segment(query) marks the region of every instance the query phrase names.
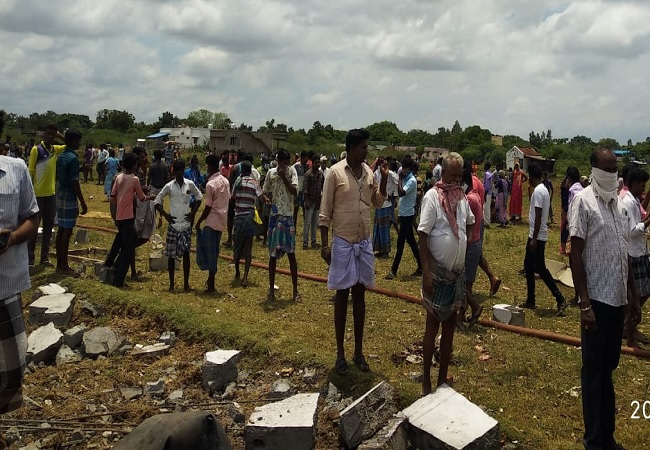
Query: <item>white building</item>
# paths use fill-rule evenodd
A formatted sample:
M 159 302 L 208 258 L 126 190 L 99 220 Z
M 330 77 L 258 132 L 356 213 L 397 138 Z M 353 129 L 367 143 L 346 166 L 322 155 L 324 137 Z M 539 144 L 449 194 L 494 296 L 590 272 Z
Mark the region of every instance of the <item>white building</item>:
M 176 145 L 182 148 L 192 148 L 209 144 L 211 127 L 178 127 L 174 128 L 161 128 L 160 133 L 169 133 L 169 139 L 176 142 Z

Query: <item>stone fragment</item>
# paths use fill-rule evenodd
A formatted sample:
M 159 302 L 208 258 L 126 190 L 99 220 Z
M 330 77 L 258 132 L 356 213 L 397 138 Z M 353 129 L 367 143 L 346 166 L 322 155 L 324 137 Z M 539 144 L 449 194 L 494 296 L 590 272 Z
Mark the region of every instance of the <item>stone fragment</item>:
M 112 285 L 115 279 L 115 272 L 114 268 L 106 267 L 102 265 L 98 270 L 97 265 L 102 263 L 95 263 L 95 270 L 100 281 L 106 284 Z
M 412 445 L 417 448 L 425 449 L 499 449 L 499 423 L 480 408 L 446 385 L 442 385 L 433 393 L 418 400 L 403 411 L 409 423 L 409 435 Z
M 210 392 L 221 391 L 229 384 L 236 381 L 238 376 L 237 362 L 239 358 L 240 352 L 236 350 L 216 350 L 205 354 L 204 362 L 202 366 L 203 383 L 203 387 Z
M 51 322 L 33 331 L 28 338 L 27 361 L 36 364 L 41 362 L 48 363 L 54 361 L 63 340 L 63 335 Z
M 251 415 L 245 429 L 245 449 L 250 450 L 264 449 L 269 450 L 310 450 L 314 448 L 315 444 L 317 405 L 319 394 L 314 393 L 310 394 L 298 394 L 281 401 L 272 403 L 256 408 Z
M 155 382 L 147 382 L 143 390 L 143 395 L 163 395 L 165 388 L 165 382 L 162 378 Z
M 166 331 L 161 334 L 158 340 L 163 343 L 168 345 L 172 345 L 176 340 L 176 336 L 175 332 L 171 331 Z
M 271 389 L 267 396 L 270 399 L 280 399 L 289 397 L 293 394 L 293 390 L 292 385 L 289 380 L 279 379 L 272 384 Z
M 387 421 L 389 422 L 372 437 L 361 444 L 356 450 L 406 450 L 409 448 L 408 425 L 405 417 L 400 412 Z
M 80 306 L 81 306 L 81 310 L 90 314 L 95 318 L 103 316 L 105 314 L 104 309 L 87 301 L 83 301 Z
M 493 306 L 493 318 L 498 321 L 504 323 L 517 326 L 525 326 L 525 313 L 523 309 L 516 306 L 505 304 L 498 304 Z
M 63 344 L 58 351 L 55 360 L 57 365 L 62 365 L 66 364 L 75 363 L 81 361 L 82 359 L 81 355 L 75 352 L 67 345 Z
M 317 373 L 316 369 L 312 369 L 306 368 L 304 371 L 302 378 L 304 383 L 311 384 L 315 384 L 316 382 Z
M 244 424 L 245 420 L 245 416 L 244 415 L 243 410 L 239 404 L 234 402 L 228 406 L 227 410 L 228 414 L 235 423 L 240 424 Z
M 172 391 L 169 395 L 167 399 L 168 402 L 175 403 L 180 402 L 183 398 L 184 393 L 182 389 L 179 389 Z
M 29 321 L 31 324 L 40 325 L 52 322 L 57 326 L 62 327 L 66 327 L 72 318 L 75 294 L 69 293 L 61 293 L 57 294 L 47 295 L 41 297 L 29 305 Z
M 224 400 L 228 400 L 234 398 L 236 393 L 237 387 L 236 383 L 235 382 L 231 382 L 226 387 L 221 397 Z
M 82 339 L 83 345 L 83 350 L 86 355 L 92 358 L 96 358 L 100 356 L 106 356 L 110 355 L 120 347 L 125 340 L 108 327 L 97 327 L 85 332 Z
M 131 351 L 130 355 L 137 357 L 150 356 L 154 356 L 158 357 L 168 353 L 171 346 L 163 343 L 158 343 L 151 345 L 145 346 L 140 349 L 135 349 Z
M 87 328 L 84 324 L 80 324 L 73 327 L 67 330 L 64 334 L 64 340 L 66 345 L 72 349 L 74 349 L 80 345 L 82 341 L 83 335 L 87 329 Z
M 75 243 L 80 244 L 84 244 L 88 242 L 89 240 L 88 230 L 84 229 L 78 229 L 75 239 Z
M 39 286 L 34 292 L 32 298 L 33 301 L 43 296 L 49 295 L 53 295 L 62 294 L 67 292 L 67 288 L 66 288 L 54 283 L 51 283 L 47 285 Z
M 141 387 L 120 387 L 119 389 L 121 394 L 126 400 L 130 400 L 138 398 L 142 396 L 143 391 Z
M 339 431 L 342 439 L 348 448 L 353 448 L 372 436 L 385 424 L 388 419 L 394 415 L 397 411 L 394 395 L 394 388 L 389 383 L 382 381 L 342 411 L 340 413 Z
M 162 251 L 155 251 L 150 253 L 149 260 L 149 267 L 150 271 L 168 271 L 168 257 L 164 255 Z M 182 265 L 182 261 L 178 257 L 175 261 L 175 269 L 178 270 Z

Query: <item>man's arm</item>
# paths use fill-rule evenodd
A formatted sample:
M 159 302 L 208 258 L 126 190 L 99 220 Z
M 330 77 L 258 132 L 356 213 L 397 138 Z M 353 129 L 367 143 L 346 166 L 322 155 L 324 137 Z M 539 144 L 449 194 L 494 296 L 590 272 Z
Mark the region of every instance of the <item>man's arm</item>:
M 286 174 L 286 169 L 282 171 L 278 170 L 278 174 L 291 195 L 295 197 L 295 195 L 296 197 L 298 192 L 297 187 L 297 181 L 295 185 L 292 182 Z M 293 168 L 293 172 L 295 173 L 295 168 Z
M 579 297 L 581 310 L 591 306 L 586 279 L 586 273 L 584 265 L 583 254 L 585 243 L 584 239 L 573 236 L 571 238 L 571 254 L 572 276 L 577 293 Z
M 15 230 L 4 229 L 0 230 L 0 234 L 9 234 L 7 245 L 4 247 L 0 247 L 0 255 L 6 252 L 8 248 L 14 245 L 18 245 L 32 238 L 36 233 L 38 228 L 39 218 L 38 213 L 35 213 L 22 222 Z

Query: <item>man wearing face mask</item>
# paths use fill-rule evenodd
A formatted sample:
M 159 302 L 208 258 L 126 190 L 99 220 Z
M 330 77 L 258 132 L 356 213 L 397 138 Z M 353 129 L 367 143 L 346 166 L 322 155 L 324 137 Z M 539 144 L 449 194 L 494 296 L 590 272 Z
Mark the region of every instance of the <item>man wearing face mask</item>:
M 637 319 L 640 310 L 633 272 L 628 264 L 628 245 L 630 230 L 630 214 L 618 196 L 617 162 L 612 150 L 601 148 L 593 152 L 590 159 L 592 170 L 592 184 L 577 194 L 569 206 L 569 226 L 572 248 L 572 271 L 574 283 L 578 294 L 581 313 L 581 335 L 582 367 L 581 373 L 583 416 L 585 428 L 583 443 L 586 449 L 621 449 L 614 439 L 616 407 L 612 373 L 619 363 L 626 306 L 629 297 L 629 308 L 630 320 Z

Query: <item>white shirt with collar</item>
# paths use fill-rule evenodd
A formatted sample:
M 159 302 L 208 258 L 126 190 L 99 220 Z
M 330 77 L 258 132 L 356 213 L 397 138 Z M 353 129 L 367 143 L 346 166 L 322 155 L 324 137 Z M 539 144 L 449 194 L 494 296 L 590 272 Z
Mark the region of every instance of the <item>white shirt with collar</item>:
M 641 257 L 647 254 L 646 241 L 646 228 L 641 218 L 640 201 L 631 193 L 627 191 L 625 196 L 622 200 L 629 214 L 630 220 L 630 234 L 628 246 L 628 255 L 635 258 Z
M 175 223 L 169 226 L 180 232 L 190 230 L 190 225 L 185 216 L 191 212 L 190 201 L 192 194 L 196 201 L 202 201 L 203 197 L 200 191 L 191 180 L 184 178 L 181 186 L 175 179 L 167 183 L 158 194 L 155 200 L 156 205 L 163 205 L 164 196 L 169 196 L 170 202 L 170 215 L 175 217 Z

